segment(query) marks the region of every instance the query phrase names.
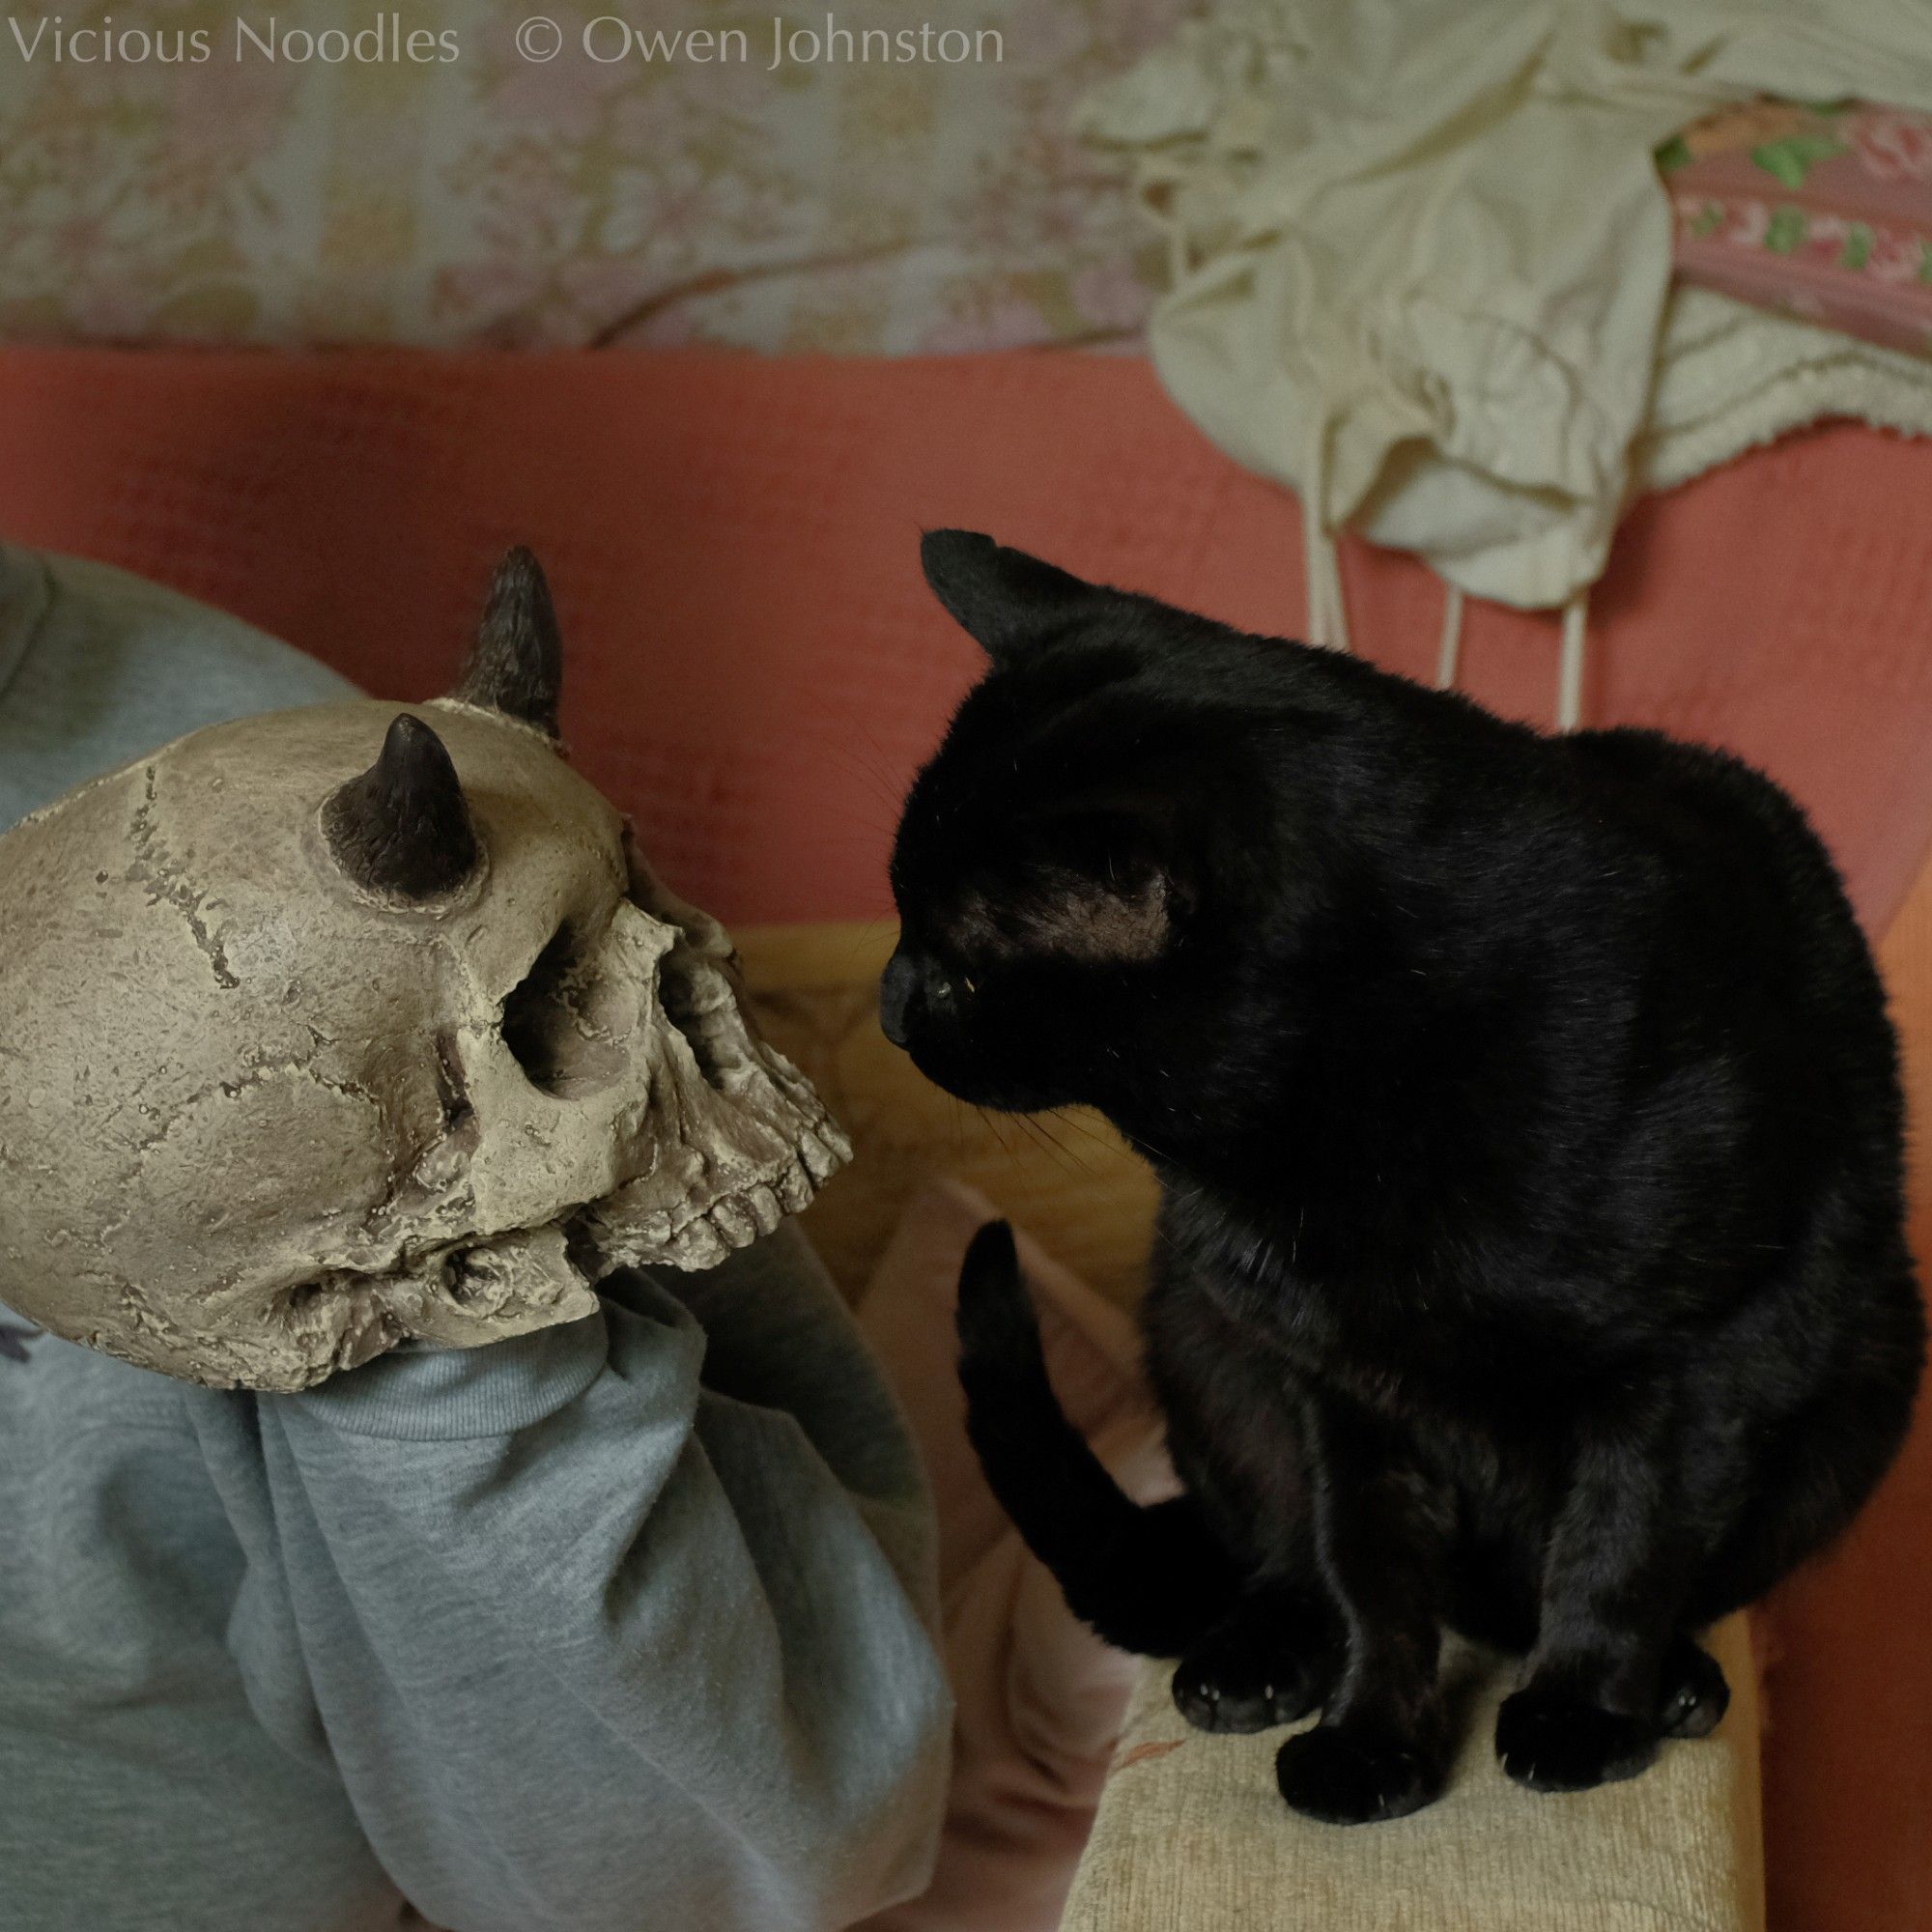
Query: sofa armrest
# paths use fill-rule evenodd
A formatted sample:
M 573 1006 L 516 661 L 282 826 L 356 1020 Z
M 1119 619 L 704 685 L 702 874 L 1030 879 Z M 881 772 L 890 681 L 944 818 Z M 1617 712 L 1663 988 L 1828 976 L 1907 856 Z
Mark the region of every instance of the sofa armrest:
M 1763 1932 L 1758 1685 L 1746 1620 L 1730 1618 L 1709 1638 L 1733 1690 L 1729 1714 L 1710 1739 L 1666 1744 L 1658 1764 L 1638 1778 L 1580 1795 L 1536 1796 L 1510 1782 L 1496 1763 L 1492 1743 L 1496 1707 L 1512 1684 L 1515 1668 L 1465 1647 L 1452 1648 L 1445 1666 L 1464 1691 L 1466 1740 L 1445 1796 L 1430 1808 L 1396 1822 L 1347 1831 L 1307 1821 L 1287 1810 L 1276 1793 L 1272 1760 L 1285 1733 L 1225 1739 L 1190 1730 L 1170 1701 L 1168 1663 L 1144 1668 L 1063 1924 L 1063 1932 L 1214 1932 L 1250 1925 L 1301 1926 L 1313 1932 Z

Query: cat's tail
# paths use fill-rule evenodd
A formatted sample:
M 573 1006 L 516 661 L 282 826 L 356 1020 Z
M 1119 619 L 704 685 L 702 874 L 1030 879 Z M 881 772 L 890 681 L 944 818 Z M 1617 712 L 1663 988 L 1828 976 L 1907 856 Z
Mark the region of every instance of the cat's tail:
M 1033 1552 L 1057 1579 L 1070 1608 L 1106 1641 L 1124 1650 L 1153 1656 L 1178 1656 L 1232 1606 L 1241 1581 L 1236 1564 L 1208 1530 L 1193 1498 L 1184 1495 L 1151 1506 L 1137 1505 L 1117 1485 L 1064 1412 L 1049 1381 L 1036 1312 L 1020 1272 L 1010 1227 L 1003 1221 L 981 1227 L 966 1253 L 960 1276 L 957 1320 L 968 1432 L 991 1489 Z

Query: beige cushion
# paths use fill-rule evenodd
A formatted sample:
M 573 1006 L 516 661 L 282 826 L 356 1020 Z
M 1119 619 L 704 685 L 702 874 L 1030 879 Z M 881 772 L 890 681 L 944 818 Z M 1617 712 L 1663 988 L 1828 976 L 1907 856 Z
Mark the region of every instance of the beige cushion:
M 1136 1686 L 1122 1743 L 1073 1889 L 1062 1932 L 1217 1932 L 1277 1926 L 1300 1932 L 1759 1932 L 1763 1924 L 1756 1678 L 1744 1618 L 1732 1618 L 1711 1637 L 1733 1690 L 1729 1716 L 1711 1739 L 1667 1744 L 1658 1764 L 1638 1778 L 1579 1795 L 1534 1795 L 1513 1784 L 1496 1765 L 1492 1743 L 1496 1706 L 1514 1681 L 1512 1666 L 1462 1648 L 1446 1666 L 1469 1689 L 1468 1730 L 1448 1792 L 1434 1806 L 1393 1823 L 1344 1829 L 1313 1823 L 1289 1812 L 1276 1792 L 1272 1762 L 1285 1731 L 1245 1738 L 1211 1737 L 1188 1728 L 1170 1701 L 1168 1664 L 1148 1663 Z

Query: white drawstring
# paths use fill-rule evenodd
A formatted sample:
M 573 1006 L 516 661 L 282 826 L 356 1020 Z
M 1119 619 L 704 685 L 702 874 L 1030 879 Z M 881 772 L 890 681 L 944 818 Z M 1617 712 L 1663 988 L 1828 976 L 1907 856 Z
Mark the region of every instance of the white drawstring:
M 1339 544 L 1337 536 L 1323 529 L 1321 548 L 1321 563 L 1334 648 L 1346 652 L 1351 649 L 1345 601 L 1339 568 Z
M 1562 607 L 1557 719 L 1558 729 L 1567 734 L 1580 726 L 1584 677 L 1588 590 L 1576 590 Z M 1464 617 L 1464 595 L 1459 586 L 1445 582 L 1445 594 L 1436 670 L 1436 688 L 1454 690 L 1459 674 Z
M 1306 641 L 1320 647 L 1350 651 L 1350 642 L 1339 568 L 1338 546 L 1333 536 L 1318 527 L 1305 527 L 1307 591 Z
M 1312 423 L 1301 493 L 1306 589 L 1306 639 L 1311 645 L 1347 651 L 1350 648 L 1336 538 L 1325 525 L 1326 421 Z
M 1464 613 L 1464 595 L 1460 586 L 1445 582 L 1445 595 L 1437 662 L 1436 684 L 1439 690 L 1453 690 L 1458 677 Z
M 1587 588 L 1579 588 L 1572 594 L 1563 607 L 1557 718 L 1558 729 L 1566 734 L 1577 729 L 1581 720 L 1588 596 Z
M 1302 497 L 1307 592 L 1306 641 L 1317 646 L 1350 650 L 1336 538 L 1321 526 L 1319 490 L 1320 459 L 1310 464 L 1311 477 Z M 1580 727 L 1585 670 L 1588 588 L 1575 590 L 1562 607 L 1556 727 L 1566 735 Z M 1453 690 L 1458 682 L 1466 603 L 1462 587 L 1446 581 L 1436 668 L 1436 689 Z
M 1314 487 L 1305 484 L 1302 495 L 1305 591 L 1306 614 L 1304 628 L 1308 644 L 1324 648 L 1329 645 L 1325 575 L 1321 562 L 1321 554 L 1325 541 Z

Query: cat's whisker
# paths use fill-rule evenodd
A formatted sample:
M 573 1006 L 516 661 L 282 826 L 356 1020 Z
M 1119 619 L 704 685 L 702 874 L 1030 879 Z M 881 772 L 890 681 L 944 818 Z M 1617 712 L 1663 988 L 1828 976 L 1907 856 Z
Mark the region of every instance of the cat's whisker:
M 890 833 L 897 817 L 903 780 L 895 778 L 883 764 L 872 764 L 860 757 L 852 746 L 842 743 L 830 748 L 830 756 L 850 775 L 865 780 L 891 814 L 883 829 Z
M 1104 1151 L 1111 1153 L 1117 1151 L 1115 1144 L 1097 1130 L 1074 1109 L 1054 1109 L 1045 1117 L 1073 1129 Z
M 984 1106 L 976 1106 L 974 1110 L 979 1116 L 993 1140 L 1016 1168 L 1020 1165 L 1016 1151 L 1001 1133 L 990 1112 Z
M 1038 1144 L 1047 1149 L 1057 1157 L 1058 1164 L 1070 1166 L 1082 1175 L 1090 1179 L 1094 1178 L 1094 1170 L 1054 1136 L 1037 1116 L 1019 1115 L 1015 1117 L 1021 1125 Z

